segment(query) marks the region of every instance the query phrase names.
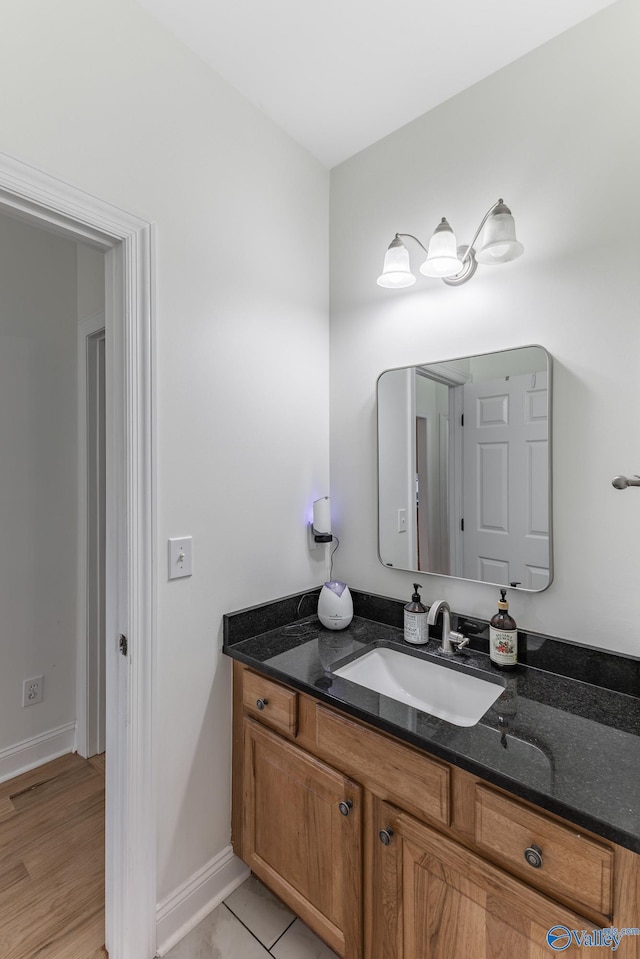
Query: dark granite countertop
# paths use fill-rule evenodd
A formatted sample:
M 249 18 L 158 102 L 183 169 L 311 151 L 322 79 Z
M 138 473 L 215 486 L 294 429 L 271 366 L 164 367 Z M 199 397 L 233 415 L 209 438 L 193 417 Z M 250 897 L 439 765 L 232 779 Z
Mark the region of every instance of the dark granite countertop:
M 410 655 L 439 660 L 437 639 L 418 649 L 404 642 L 401 628 L 356 615 L 347 630 L 334 631 L 323 628 L 315 615 L 299 618 L 301 597 L 289 597 L 278 606 L 272 604 L 224 616 L 224 651 L 231 657 L 432 754 L 461 767 L 584 828 L 640 854 L 640 697 L 524 664 L 509 673 L 494 670 L 486 653 L 472 649 L 455 657 L 453 667 L 488 673 L 504 686 L 504 691 L 475 727 L 460 727 L 333 675 L 333 670 L 371 647 L 384 646 L 403 650 Z M 637 668 L 637 661 L 629 660 L 627 673 Z

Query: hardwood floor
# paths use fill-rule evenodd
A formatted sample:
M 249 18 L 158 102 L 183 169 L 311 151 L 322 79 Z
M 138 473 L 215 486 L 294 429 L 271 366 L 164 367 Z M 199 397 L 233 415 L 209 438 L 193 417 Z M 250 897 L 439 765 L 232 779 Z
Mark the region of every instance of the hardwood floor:
M 88 760 L 69 754 L 0 785 L 0 958 L 5 959 L 104 959 L 107 955 L 104 946 L 104 756 Z

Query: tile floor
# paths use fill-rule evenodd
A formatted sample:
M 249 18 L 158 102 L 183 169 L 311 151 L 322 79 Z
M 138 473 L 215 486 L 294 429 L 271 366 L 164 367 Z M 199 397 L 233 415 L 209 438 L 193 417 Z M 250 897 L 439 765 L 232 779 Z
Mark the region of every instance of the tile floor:
M 270 959 L 339 959 L 334 953 L 261 883 L 252 875 L 190 933 L 165 955 L 165 959 Z

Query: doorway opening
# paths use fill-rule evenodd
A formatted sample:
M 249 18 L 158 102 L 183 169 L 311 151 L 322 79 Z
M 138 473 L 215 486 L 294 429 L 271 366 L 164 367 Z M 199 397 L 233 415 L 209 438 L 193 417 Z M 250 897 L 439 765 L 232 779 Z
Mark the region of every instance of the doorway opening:
M 104 601 L 105 605 L 106 795 L 106 946 L 113 959 L 151 959 L 155 953 L 156 870 L 155 863 L 155 793 L 153 780 L 152 699 L 153 580 L 152 575 L 154 496 L 152 477 L 153 394 L 152 390 L 151 225 L 8 156 L 0 154 L 0 212 L 94 248 L 104 254 L 105 272 L 105 552 Z

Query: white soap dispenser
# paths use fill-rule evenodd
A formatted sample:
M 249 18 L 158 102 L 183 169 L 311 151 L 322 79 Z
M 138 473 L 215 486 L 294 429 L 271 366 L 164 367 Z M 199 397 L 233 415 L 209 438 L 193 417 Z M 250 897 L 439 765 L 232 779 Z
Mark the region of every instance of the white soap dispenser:
M 413 584 L 414 592 L 412 596 L 412 601 L 404 606 L 404 640 L 409 643 L 416 645 L 422 645 L 428 643 L 429 637 L 427 619 L 427 609 L 421 602 L 418 590 L 421 588 L 420 584 Z

